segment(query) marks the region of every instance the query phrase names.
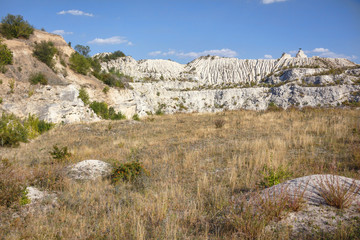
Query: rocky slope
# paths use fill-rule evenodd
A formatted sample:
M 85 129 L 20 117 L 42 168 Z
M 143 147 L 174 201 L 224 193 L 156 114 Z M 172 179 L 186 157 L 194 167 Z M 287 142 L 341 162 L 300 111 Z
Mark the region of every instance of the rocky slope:
M 2 81 L 0 96 L 3 100 L 0 104 L 0 111 L 11 112 L 21 116 L 36 114 L 42 119 L 54 122 L 70 122 L 95 121 L 99 119 L 93 111 L 78 98 L 79 88 L 84 87 L 89 94 L 91 101 L 105 101 L 117 111 L 122 111 L 128 118 L 137 113 L 141 116 L 158 112 L 170 113 L 179 112 L 215 112 L 227 109 L 243 109 L 264 110 L 270 104 L 285 108 L 292 106 L 336 106 L 346 104 L 357 104 L 360 100 L 360 67 L 347 59 L 335 59 L 315 57 L 308 58 L 302 50 L 294 57 L 284 53 L 281 58 L 272 60 L 245 60 L 212 56 L 201 57 L 185 65 L 168 60 L 142 60 L 138 61 L 128 56 L 101 63 L 103 71 L 115 70 L 132 77 L 133 81 L 128 83 L 129 87 L 125 89 L 111 88 L 109 92 L 105 94 L 102 90 L 106 85 L 95 77 L 77 74 L 68 67 L 69 57 L 74 51 L 60 36 L 36 30 L 29 40 L 17 39 L 3 41 L 12 50 L 14 57 L 13 65 L 7 66 L 7 72 L 0 74 Z M 34 44 L 43 40 L 52 41 L 60 53 L 55 58 L 56 65 L 54 71 L 31 55 Z M 49 82 L 47 86 L 30 85 L 28 80 L 30 73 L 42 72 L 47 77 Z

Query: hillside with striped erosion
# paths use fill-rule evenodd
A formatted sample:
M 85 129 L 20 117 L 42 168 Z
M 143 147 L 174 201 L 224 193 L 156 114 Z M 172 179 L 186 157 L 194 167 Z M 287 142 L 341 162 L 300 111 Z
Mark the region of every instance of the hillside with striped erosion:
M 87 104 L 78 98 L 80 88 L 84 89 L 89 94 L 89 101 L 105 102 L 117 112 L 121 112 L 130 118 L 134 115 L 145 116 L 149 114 L 162 113 L 169 114 L 177 112 L 218 112 L 227 109 L 231 110 L 240 109 L 263 110 L 269 106 L 287 108 L 291 106 L 302 107 L 308 106 L 337 107 L 359 106 L 360 98 L 360 66 L 346 59 L 307 57 L 301 49 L 294 58 L 285 53 L 278 59 L 247 60 L 214 56 L 202 56 L 184 65 L 170 60 L 136 60 L 129 56 L 123 56 L 113 59 L 106 59 L 109 53 L 96 54 L 93 58 L 100 62 L 102 72 L 112 74 L 122 84 L 115 86 L 110 84 L 103 79 L 96 78 L 91 69 L 86 75 L 76 72 L 69 61 L 71 55 L 75 52 L 61 36 L 41 31 L 35 30 L 29 39 L 19 39 L 3 40 L 3 43 L 13 52 L 13 63 L 6 66 L 6 71 L 0 72 L 1 85 L 0 90 L 0 112 L 9 112 L 21 116 L 26 116 L 30 113 L 48 121 L 69 123 L 74 122 L 96 121 L 100 119 Z M 42 41 L 52 41 L 58 52 L 53 59 L 55 65 L 51 68 L 33 56 L 34 46 Z M 30 84 L 29 80 L 32 75 L 41 72 L 47 79 L 47 85 Z

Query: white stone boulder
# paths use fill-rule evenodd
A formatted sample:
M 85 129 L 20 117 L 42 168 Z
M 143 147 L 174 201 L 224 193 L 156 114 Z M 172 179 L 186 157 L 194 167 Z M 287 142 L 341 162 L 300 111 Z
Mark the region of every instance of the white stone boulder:
M 73 179 L 78 180 L 94 180 L 100 177 L 103 177 L 108 176 L 112 169 L 111 165 L 105 162 L 98 160 L 84 160 L 70 167 L 68 171 L 68 176 Z

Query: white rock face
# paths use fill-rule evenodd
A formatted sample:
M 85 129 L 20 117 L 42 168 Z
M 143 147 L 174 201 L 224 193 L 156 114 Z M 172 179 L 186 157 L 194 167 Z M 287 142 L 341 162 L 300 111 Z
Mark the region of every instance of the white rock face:
M 84 105 L 84 104 L 80 98 L 78 98 L 79 92 L 76 86 L 71 84 L 67 86 L 44 86 L 37 90 L 31 98 L 11 99 L 17 96 L 11 96 L 4 100 L 2 107 L 3 110 L 13 113 L 19 116 L 26 116 L 29 114 L 36 114 L 39 118 L 47 121 L 56 123 L 61 122 L 67 123 L 76 122 L 84 122 L 100 120 L 93 111 Z
M 297 54 L 296 57 L 297 58 L 307 58 L 307 56 L 304 52 L 304 51 L 300 49 Z
M 84 160 L 70 167 L 69 171 L 68 172 L 68 176 L 76 180 L 94 180 L 100 177 L 104 177 L 108 175 L 111 171 L 111 165 L 105 162 L 98 160 Z

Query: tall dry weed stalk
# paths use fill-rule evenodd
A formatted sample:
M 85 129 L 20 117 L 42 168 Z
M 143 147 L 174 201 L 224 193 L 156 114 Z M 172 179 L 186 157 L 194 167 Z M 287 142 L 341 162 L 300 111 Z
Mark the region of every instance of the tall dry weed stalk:
M 343 209 L 349 207 L 354 201 L 356 197 L 360 192 L 360 187 L 356 180 L 353 180 L 350 182 L 343 180 L 338 176 L 334 175 L 324 175 L 326 176 L 321 176 L 316 179 L 318 184 L 317 188 L 321 196 L 325 201 L 328 205 L 333 206 L 339 209 Z

